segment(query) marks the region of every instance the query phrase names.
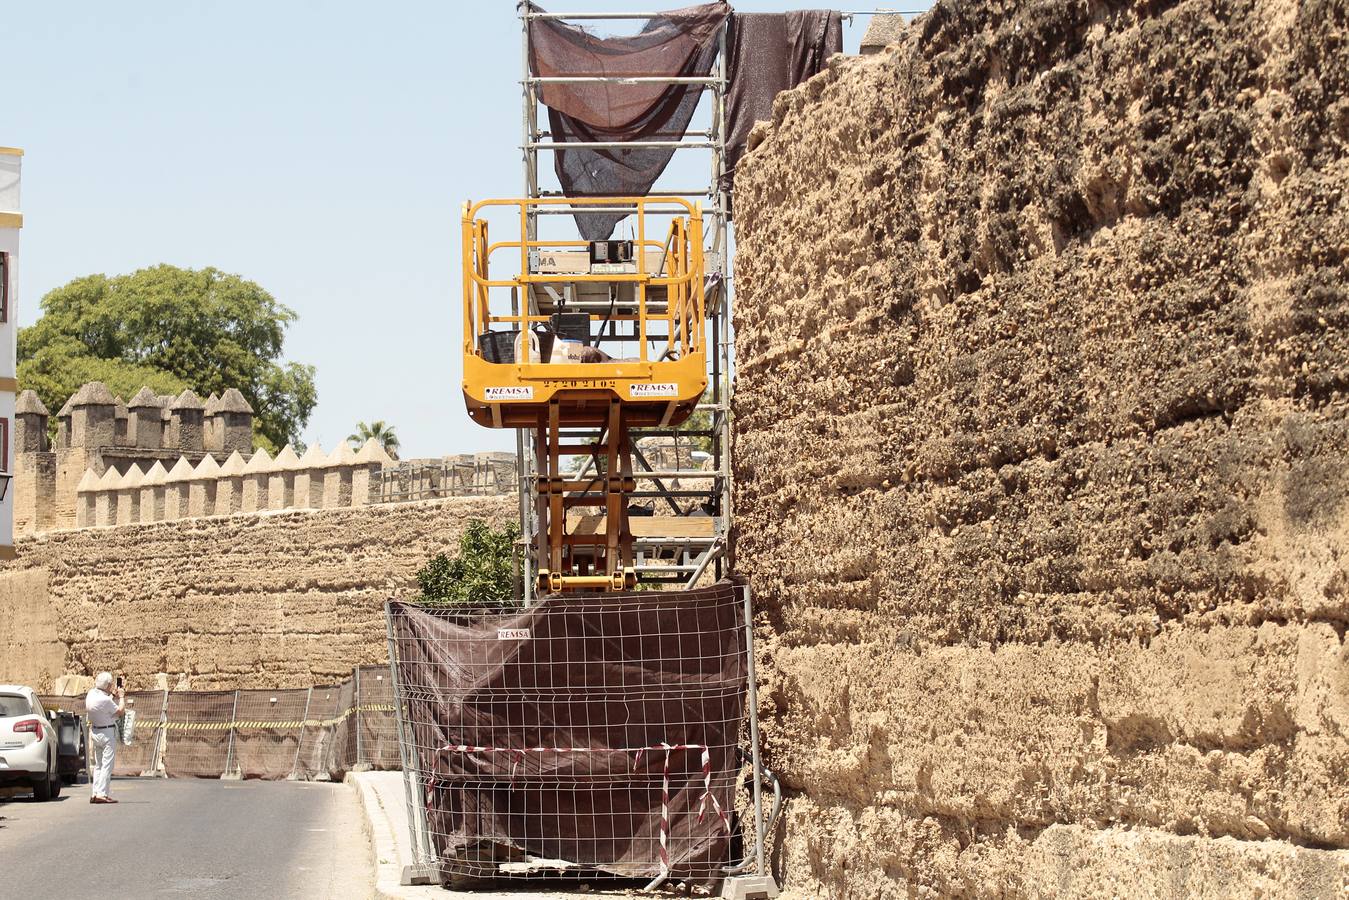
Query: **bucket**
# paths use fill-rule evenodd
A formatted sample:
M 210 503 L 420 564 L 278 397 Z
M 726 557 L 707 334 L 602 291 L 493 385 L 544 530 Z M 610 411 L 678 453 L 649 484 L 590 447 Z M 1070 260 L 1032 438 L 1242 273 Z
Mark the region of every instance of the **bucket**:
M 520 336 L 515 348 L 515 360 L 524 363 L 538 363 L 544 361 L 540 355 L 540 343 L 538 335 L 531 331 L 514 332 Z
M 495 332 L 485 332 L 479 335 L 479 349 L 488 363 L 515 363 L 515 348 L 519 334 L 517 330 Z
M 539 325 L 532 330 L 537 342 L 538 360 L 544 362 L 548 362 L 551 360 L 552 350 L 555 339 L 555 335 L 547 326 Z

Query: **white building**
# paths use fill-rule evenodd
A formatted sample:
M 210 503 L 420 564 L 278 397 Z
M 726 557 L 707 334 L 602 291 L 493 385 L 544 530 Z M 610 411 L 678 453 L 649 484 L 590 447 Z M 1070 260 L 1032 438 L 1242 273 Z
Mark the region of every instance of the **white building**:
M 14 459 L 13 447 L 16 383 L 16 340 L 17 276 L 20 232 L 23 225 L 20 202 L 22 150 L 0 146 L 0 490 L 4 491 L 0 504 L 0 559 L 14 558 L 13 517 L 14 493 L 10 488 Z

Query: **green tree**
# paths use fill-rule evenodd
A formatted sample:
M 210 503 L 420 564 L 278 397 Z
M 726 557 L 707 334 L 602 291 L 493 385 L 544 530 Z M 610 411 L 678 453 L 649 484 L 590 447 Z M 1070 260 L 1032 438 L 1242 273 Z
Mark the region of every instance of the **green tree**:
M 355 432 L 346 438 L 353 448 L 358 450 L 369 440 L 374 438 L 391 458 L 398 459 L 398 449 L 400 445 L 393 426 L 386 424 L 382 419 L 370 423 L 358 422 Z
M 514 546 L 520 534 L 518 525 L 511 523 L 497 531 L 481 520 L 475 519 L 468 522 L 459 542 L 458 555 L 452 559 L 444 553 L 437 554 L 415 575 L 421 590 L 421 601 L 431 605 L 458 606 L 506 606 L 514 603 Z
M 285 331 L 297 316 L 254 282 L 212 268 L 189 270 L 163 264 L 121 276 L 89 275 L 48 292 L 41 300 L 42 315 L 34 325 L 20 330 L 18 379 L 25 388 L 33 388 L 50 410 L 56 411 L 83 382 L 101 380 L 116 394 L 129 398 L 143 383 L 159 393 L 177 393 L 189 386 L 202 396 L 236 387 L 254 408 L 255 443 L 274 451 L 298 436 L 317 402 L 313 366 L 281 361 Z

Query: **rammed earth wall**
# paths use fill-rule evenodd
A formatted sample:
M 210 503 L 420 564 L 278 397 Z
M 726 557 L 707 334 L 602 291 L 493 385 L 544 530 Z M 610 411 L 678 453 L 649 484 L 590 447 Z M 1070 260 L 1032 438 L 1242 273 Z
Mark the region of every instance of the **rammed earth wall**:
M 172 522 L 51 532 L 17 541 L 17 559 L 0 565 L 0 682 L 28 683 L 44 691 L 63 673 L 92 674 L 105 669 L 125 674 L 130 689 L 296 687 L 342 681 L 354 665 L 387 662 L 383 602 L 416 592 L 415 573 L 435 552 L 454 552 L 464 525 L 474 517 L 502 526 L 514 516 L 514 500 L 505 497 L 416 502 L 334 510 L 282 512 L 187 519 Z
M 1349 877 L 1349 316 L 1349 4 L 1336 1 L 941 2 L 884 55 L 845 61 L 777 102 L 772 126 L 738 171 L 736 490 L 739 562 L 756 587 L 768 759 L 791 793 L 773 857 L 793 896 L 1338 896 Z

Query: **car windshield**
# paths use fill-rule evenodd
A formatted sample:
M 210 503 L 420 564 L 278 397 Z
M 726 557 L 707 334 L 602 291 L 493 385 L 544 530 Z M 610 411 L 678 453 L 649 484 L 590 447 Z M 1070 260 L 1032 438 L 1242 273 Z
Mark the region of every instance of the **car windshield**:
M 31 714 L 32 710 L 29 702 L 25 696 L 9 694 L 0 694 L 0 718 L 15 717 Z

